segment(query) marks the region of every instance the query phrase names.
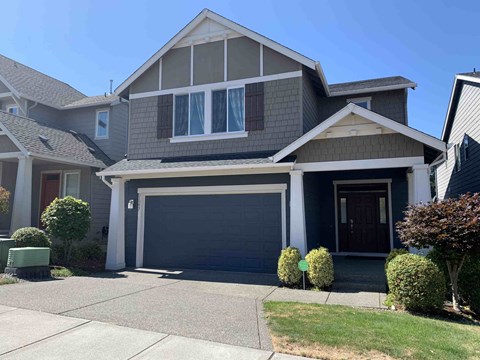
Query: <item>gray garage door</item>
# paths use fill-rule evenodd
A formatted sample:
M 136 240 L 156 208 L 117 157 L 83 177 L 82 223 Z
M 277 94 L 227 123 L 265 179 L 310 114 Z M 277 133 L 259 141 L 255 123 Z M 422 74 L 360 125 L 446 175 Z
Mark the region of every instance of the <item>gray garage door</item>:
M 175 196 L 146 196 L 145 208 L 144 247 L 144 267 L 207 269 L 275 273 L 282 244 L 281 219 L 281 194 L 237 194 L 235 195 L 197 195 Z

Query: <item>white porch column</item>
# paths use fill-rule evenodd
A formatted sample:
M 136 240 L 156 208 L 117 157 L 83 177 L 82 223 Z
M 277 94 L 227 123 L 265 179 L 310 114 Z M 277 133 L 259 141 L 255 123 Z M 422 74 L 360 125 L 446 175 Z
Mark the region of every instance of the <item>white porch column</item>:
M 425 203 L 432 200 L 431 196 L 430 181 L 429 170 L 427 164 L 420 164 L 418 165 L 413 165 L 411 173 L 407 174 L 408 185 L 409 195 L 409 203 L 414 204 L 421 202 Z
M 124 223 L 125 217 L 125 205 L 124 201 L 125 197 L 125 180 L 118 178 L 112 178 L 112 188 L 109 223 L 108 242 L 107 249 L 106 270 L 117 270 L 125 268 L 125 236 L 124 231 L 125 227 Z
M 307 249 L 305 213 L 304 198 L 303 175 L 303 170 L 295 170 L 290 172 L 291 181 L 290 185 L 290 246 L 299 248 L 302 257 L 305 257 Z
M 18 163 L 15 190 L 14 196 L 10 232 L 11 234 L 20 228 L 32 226 L 31 225 L 32 184 L 32 157 L 20 157 Z

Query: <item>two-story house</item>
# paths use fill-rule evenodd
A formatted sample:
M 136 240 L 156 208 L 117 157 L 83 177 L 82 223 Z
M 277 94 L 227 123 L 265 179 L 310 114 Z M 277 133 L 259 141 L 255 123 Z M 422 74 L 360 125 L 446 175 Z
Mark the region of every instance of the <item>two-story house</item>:
M 128 102 L 114 95 L 105 95 L 89 97 L 68 85 L 13 60 L 0 55 L 0 186 L 4 187 L 11 193 L 9 214 L 0 215 L 0 231 L 4 233 L 13 233 L 16 229 L 27 226 L 40 226 L 40 215 L 53 199 L 69 195 L 85 200 L 91 204 L 92 219 L 90 237 L 102 237 L 102 229 L 108 226 L 109 208 L 111 190 L 94 173 L 124 158 L 127 146 Z
M 339 84 L 328 84 L 319 63 L 263 36 L 208 10 L 204 10 L 115 90 L 116 95 L 131 102 L 127 158 L 97 174 L 112 180 L 112 195 L 108 244 L 107 269 L 118 269 L 126 266 L 172 268 L 192 268 L 275 273 L 280 250 L 288 245 L 298 247 L 302 254 L 315 247 L 324 246 L 334 253 L 376 256 L 385 256 L 392 248 L 401 246 L 393 228 L 408 203 L 430 200 L 429 163 L 445 150 L 444 142 L 407 126 L 407 92 L 417 84 L 400 76 Z
M 444 161 L 436 167 L 436 175 L 437 195 L 439 199 L 455 197 L 461 194 L 480 192 L 480 178 L 478 174 L 479 169 L 480 135 L 480 72 L 457 74 L 455 78 L 442 134 L 442 140 L 449 145 Z

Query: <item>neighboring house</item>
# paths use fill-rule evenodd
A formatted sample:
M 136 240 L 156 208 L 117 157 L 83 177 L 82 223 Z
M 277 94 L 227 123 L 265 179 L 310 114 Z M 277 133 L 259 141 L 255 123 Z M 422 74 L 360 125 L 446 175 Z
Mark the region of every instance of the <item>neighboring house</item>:
M 10 214 L 0 216 L 0 232 L 5 233 L 13 233 L 16 229 L 27 226 L 40 226 L 39 218 L 42 212 L 54 198 L 69 195 L 82 199 L 90 203 L 92 215 L 92 221 L 89 237 L 102 238 L 102 228 L 108 226 L 110 196 L 111 192 L 107 185 L 98 178 L 94 173 L 124 158 L 127 148 L 128 102 L 113 95 L 107 95 L 88 97 L 66 84 L 10 59 L 0 55 L 0 185 L 11 191 Z
M 116 95 L 130 101 L 130 120 L 127 158 L 97 174 L 110 177 L 113 184 L 108 244 L 107 269 L 118 269 L 127 266 L 167 268 L 193 268 L 275 273 L 280 250 L 288 245 L 298 247 L 303 255 L 312 248 L 324 246 L 334 253 L 375 256 L 384 256 L 394 247 L 401 246 L 393 227 L 408 203 L 430 200 L 429 163 L 446 150 L 444 142 L 407 126 L 407 91 L 417 85 L 401 76 L 331 85 L 327 83 L 319 63 L 208 10 L 204 10 L 116 89 Z
M 456 74 L 453 87 L 442 134 L 442 140 L 448 144 L 448 150 L 444 162 L 436 166 L 437 197 L 441 199 L 458 196 L 459 194 L 480 192 L 480 112 L 480 72 Z

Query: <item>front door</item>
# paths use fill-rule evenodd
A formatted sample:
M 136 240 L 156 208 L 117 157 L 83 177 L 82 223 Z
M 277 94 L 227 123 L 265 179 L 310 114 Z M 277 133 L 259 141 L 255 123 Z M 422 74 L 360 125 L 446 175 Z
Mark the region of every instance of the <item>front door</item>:
M 40 203 L 40 216 L 48 205 L 56 198 L 60 196 L 60 173 L 51 173 L 49 174 L 42 174 L 41 190 Z
M 388 193 L 386 185 L 380 184 L 372 185 L 343 185 L 338 187 L 337 194 L 339 250 L 342 252 L 357 252 L 380 253 L 386 253 L 390 251 L 390 234 L 389 227 L 388 198 Z

